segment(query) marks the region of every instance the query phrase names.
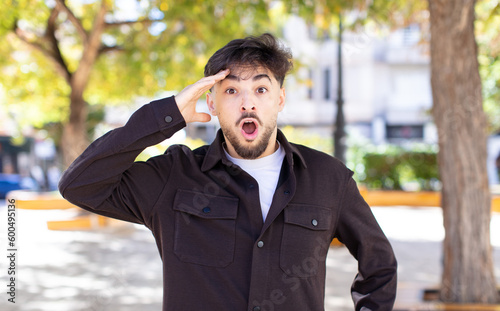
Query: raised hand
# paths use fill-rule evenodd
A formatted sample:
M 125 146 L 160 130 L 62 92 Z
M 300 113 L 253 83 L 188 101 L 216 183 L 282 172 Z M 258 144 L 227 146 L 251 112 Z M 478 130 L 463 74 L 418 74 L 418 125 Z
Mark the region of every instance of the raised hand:
M 196 112 L 196 104 L 199 98 L 204 94 L 218 82 L 224 79 L 229 73 L 229 69 L 221 71 L 213 76 L 209 76 L 205 77 L 190 85 L 184 88 L 179 94 L 175 96 L 175 100 L 181 113 L 184 118 L 186 123 L 197 122 L 207 122 L 211 120 L 211 116 L 206 113 Z

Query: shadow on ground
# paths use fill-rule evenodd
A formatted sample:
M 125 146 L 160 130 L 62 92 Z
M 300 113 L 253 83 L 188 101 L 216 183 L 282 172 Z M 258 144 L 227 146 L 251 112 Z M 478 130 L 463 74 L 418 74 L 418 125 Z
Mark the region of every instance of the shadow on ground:
M 151 232 L 140 226 L 127 224 L 119 227 L 97 231 L 48 231 L 46 225 L 47 220 L 67 219 L 72 216 L 70 211 L 46 211 L 18 210 L 17 224 L 18 246 L 17 296 L 15 305 L 7 303 L 6 293 L 0 304 L 0 309 L 8 311 L 133 311 L 161 311 L 162 289 L 162 273 L 161 262 Z M 418 303 L 425 288 L 436 287 L 439 283 L 441 271 L 441 242 L 443 234 L 440 209 L 373 208 L 376 217 L 391 241 L 399 263 L 398 296 L 395 309 Z M 350 286 L 357 270 L 356 262 L 344 247 L 330 249 L 327 261 L 327 279 L 325 311 L 350 311 L 354 310 L 350 295 Z M 500 285 L 500 245 L 494 244 L 497 281 Z M 1 227 L 6 223 L 6 206 L 0 206 Z M 0 274 L 0 284 L 7 284 L 7 273 L 3 270 Z M 500 215 L 495 215 L 496 227 L 500 226 Z

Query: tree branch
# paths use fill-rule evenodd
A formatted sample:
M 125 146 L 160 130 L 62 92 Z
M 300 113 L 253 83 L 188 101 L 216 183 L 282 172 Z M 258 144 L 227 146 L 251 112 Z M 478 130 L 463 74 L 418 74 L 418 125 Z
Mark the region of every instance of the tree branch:
M 24 42 L 32 48 L 33 48 L 41 52 L 46 56 L 52 58 L 54 58 L 53 57 L 52 53 L 48 50 L 41 44 L 35 41 L 32 41 L 29 37 L 29 33 L 28 33 L 20 28 L 16 24 L 14 28 L 14 33 L 20 40 Z
M 57 6 L 53 10 L 52 8 L 51 14 L 47 22 L 47 26 L 45 36 L 45 38 L 49 45 L 50 45 L 52 57 L 55 62 L 59 64 L 59 65 L 65 73 L 64 77 L 69 84 L 71 75 L 71 74 L 59 48 L 59 43 L 55 35 L 57 28 L 56 19 L 60 12 L 59 6 L 55 5 Z
M 109 22 L 105 24 L 106 28 L 118 27 L 124 25 L 144 24 L 150 24 L 154 22 L 160 22 L 164 20 L 160 19 L 156 20 L 148 19 L 143 19 L 145 20 L 127 21 L 113 22 Z
M 99 48 L 98 53 L 99 55 L 104 54 L 109 52 L 118 51 L 122 51 L 124 50 L 122 46 L 106 46 L 104 45 Z
M 56 8 L 59 7 L 68 15 L 68 18 L 73 25 L 76 29 L 83 42 L 87 41 L 88 37 L 88 33 L 87 32 L 84 28 L 80 20 L 76 17 L 72 11 L 66 4 L 64 0 L 56 0 L 57 3 Z
M 92 68 L 99 54 L 99 50 L 101 47 L 101 37 L 105 27 L 105 15 L 108 9 L 105 0 L 102 0 L 100 8 L 94 20 L 94 24 L 92 30 L 88 36 L 88 40 L 84 42 L 84 50 L 79 65 L 72 78 L 71 84 L 73 95 L 79 97 L 83 96 L 83 92 L 88 82 Z
M 46 36 L 48 32 L 55 32 L 56 24 L 56 20 L 60 12 L 59 7 L 59 6 L 56 5 L 51 11 L 51 13 L 47 21 L 47 25 Z M 50 31 L 49 30 L 50 27 Z
M 17 26 L 17 22 L 14 27 L 14 33 L 19 39 L 25 43 L 31 48 L 42 53 L 44 55 L 55 64 L 55 68 L 64 79 L 69 83 L 71 78 L 71 74 L 68 69 L 61 57 L 60 60 L 54 52 L 48 49 L 42 44 L 35 40 L 31 40 L 28 33 Z
M 493 19 L 500 14 L 500 3 L 498 3 L 491 11 L 487 19 L 485 20 L 488 22 L 492 22 Z

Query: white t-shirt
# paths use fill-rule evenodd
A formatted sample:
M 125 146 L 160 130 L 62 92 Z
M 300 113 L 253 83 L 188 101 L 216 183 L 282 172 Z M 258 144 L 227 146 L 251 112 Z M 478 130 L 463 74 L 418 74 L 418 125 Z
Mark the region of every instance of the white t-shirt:
M 270 209 L 270 208 L 275 191 L 277 186 L 282 165 L 285 154 L 284 148 L 279 144 L 279 148 L 272 154 L 268 156 L 251 160 L 234 158 L 229 155 L 225 149 L 224 150 L 229 160 L 233 163 L 237 165 L 255 179 L 258 183 L 260 204 L 264 222 Z

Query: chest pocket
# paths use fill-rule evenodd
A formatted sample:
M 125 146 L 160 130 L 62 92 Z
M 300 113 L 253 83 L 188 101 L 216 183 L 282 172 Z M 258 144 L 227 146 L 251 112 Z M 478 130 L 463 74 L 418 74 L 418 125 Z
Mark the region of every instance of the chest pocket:
M 326 257 L 331 240 L 332 224 L 332 211 L 327 208 L 309 205 L 291 204 L 284 209 L 284 224 L 282 241 L 280 253 L 280 266 L 285 273 L 291 276 L 302 278 L 306 278 L 316 275 L 320 269 L 324 269 Z
M 233 261 L 235 245 L 235 232 L 238 203 L 238 199 L 231 197 L 224 197 L 209 195 L 198 192 L 183 190 L 178 190 L 176 194 L 173 207 L 176 212 L 175 226 L 174 251 L 175 255 L 182 261 L 197 264 L 216 267 L 224 267 L 228 265 Z

